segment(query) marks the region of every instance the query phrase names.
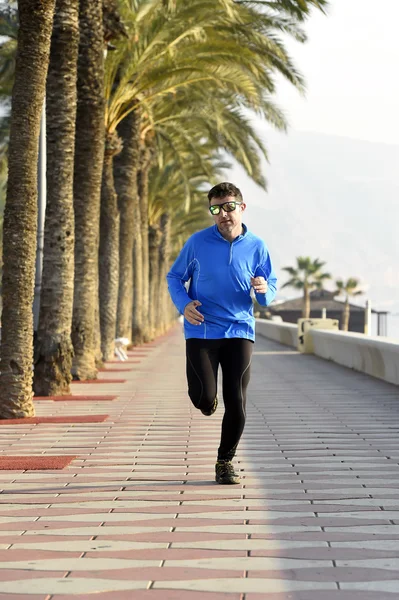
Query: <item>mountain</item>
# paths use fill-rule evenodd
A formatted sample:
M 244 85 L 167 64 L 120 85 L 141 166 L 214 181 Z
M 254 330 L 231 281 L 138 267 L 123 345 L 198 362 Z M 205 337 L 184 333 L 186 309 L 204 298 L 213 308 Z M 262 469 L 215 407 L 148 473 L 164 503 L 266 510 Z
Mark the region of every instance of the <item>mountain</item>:
M 376 310 L 399 311 L 399 236 L 397 231 L 399 222 L 399 146 L 361 141 L 321 134 L 297 132 L 283 134 L 260 127 L 258 133 L 267 144 L 270 163 L 264 163 L 264 172 L 268 181 L 267 193 L 254 184 L 239 166 L 235 165 L 225 175 L 242 190 L 247 206 L 244 221 L 253 232 L 264 238 L 268 245 L 281 285 L 287 278 L 281 267 L 294 265 L 296 257 L 302 255 L 323 260 L 334 279 L 352 277 L 359 278 L 366 294 L 358 299 L 361 303 L 367 296 Z M 295 291 L 285 287 L 279 294 L 280 299 L 296 295 Z

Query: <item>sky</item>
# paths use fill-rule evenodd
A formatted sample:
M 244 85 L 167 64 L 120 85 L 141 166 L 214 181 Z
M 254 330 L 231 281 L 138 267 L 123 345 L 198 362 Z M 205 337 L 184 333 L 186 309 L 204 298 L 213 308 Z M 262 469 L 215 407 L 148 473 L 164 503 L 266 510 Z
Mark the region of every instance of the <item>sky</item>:
M 296 132 L 316 133 L 399 146 L 399 77 L 398 73 L 399 47 L 398 25 L 399 21 L 399 0 L 331 0 L 327 16 L 315 10 L 304 26 L 308 39 L 307 43 L 300 44 L 290 39 L 284 41 L 297 67 L 305 77 L 307 90 L 304 98 L 292 86 L 281 79 L 278 83 L 275 101 L 285 111 L 289 124 L 288 138 Z M 399 317 L 390 317 L 389 334 L 399 338 Z M 259 202 L 266 202 L 269 206 L 274 197 L 271 185 L 268 194 L 259 191 Z M 255 119 L 258 132 L 261 136 L 269 126 Z M 268 143 L 269 156 L 273 170 L 273 144 Z M 389 299 L 396 302 L 396 313 L 399 306 L 399 297 Z M 392 149 L 392 156 L 397 155 L 397 148 Z M 367 178 L 368 173 L 366 169 L 361 178 Z M 245 176 L 242 181 L 245 194 Z M 266 144 L 269 136 L 265 135 Z
M 278 83 L 277 102 L 284 109 L 292 129 L 338 135 L 363 140 L 399 144 L 399 79 L 398 72 L 399 50 L 398 30 L 399 14 L 399 0 L 332 0 L 327 17 L 315 10 L 304 27 L 309 39 L 305 45 L 288 40 L 287 45 L 297 65 L 305 77 L 307 86 L 306 98 L 302 98 L 290 85 L 284 82 Z

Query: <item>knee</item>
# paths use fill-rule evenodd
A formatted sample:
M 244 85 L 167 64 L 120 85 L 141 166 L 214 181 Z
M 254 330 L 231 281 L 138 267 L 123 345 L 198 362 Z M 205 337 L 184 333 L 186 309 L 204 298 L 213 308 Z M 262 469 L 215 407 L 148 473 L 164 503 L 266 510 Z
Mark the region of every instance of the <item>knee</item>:
M 198 387 L 188 387 L 188 394 L 193 404 L 198 407 L 199 405 L 204 406 L 212 405 L 214 401 L 216 396 L 216 392 L 210 392 L 207 390 L 198 389 Z
M 210 406 L 214 403 L 216 395 L 216 390 L 212 392 L 208 391 L 204 391 L 201 398 L 201 405 L 206 406 Z
M 208 390 L 200 390 L 193 388 L 188 388 L 188 394 L 194 406 L 199 407 L 204 407 L 211 406 L 214 402 L 216 395 L 216 389 L 213 393 Z

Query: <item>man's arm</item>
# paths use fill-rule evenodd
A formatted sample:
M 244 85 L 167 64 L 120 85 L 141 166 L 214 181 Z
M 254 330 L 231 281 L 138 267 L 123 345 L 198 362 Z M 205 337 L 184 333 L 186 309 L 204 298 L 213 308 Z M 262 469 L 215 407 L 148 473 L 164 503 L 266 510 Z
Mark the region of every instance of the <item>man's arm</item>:
M 262 277 L 266 280 L 267 284 L 266 292 L 260 293 L 255 292 L 256 299 L 260 305 L 264 306 L 268 306 L 272 302 L 275 297 L 277 289 L 277 278 L 273 268 L 269 252 L 265 245 L 262 261 L 258 266 L 255 272 L 255 277 Z
M 172 266 L 167 276 L 168 289 L 173 302 L 180 313 L 184 315 L 184 310 L 187 304 L 192 301 L 187 292 L 184 284 L 190 279 L 194 271 L 196 259 L 194 258 L 193 245 L 190 238 L 186 243 Z

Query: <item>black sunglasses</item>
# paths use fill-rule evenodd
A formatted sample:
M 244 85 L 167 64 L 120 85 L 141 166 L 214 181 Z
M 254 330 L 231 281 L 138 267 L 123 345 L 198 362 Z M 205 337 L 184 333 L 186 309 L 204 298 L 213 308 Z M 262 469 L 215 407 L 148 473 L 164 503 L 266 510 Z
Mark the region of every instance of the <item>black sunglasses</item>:
M 218 204 L 210 206 L 209 209 L 210 213 L 215 216 L 219 214 L 221 209 L 222 209 L 226 212 L 231 212 L 235 210 L 236 206 L 242 204 L 242 202 L 233 201 L 229 201 L 222 204 Z

